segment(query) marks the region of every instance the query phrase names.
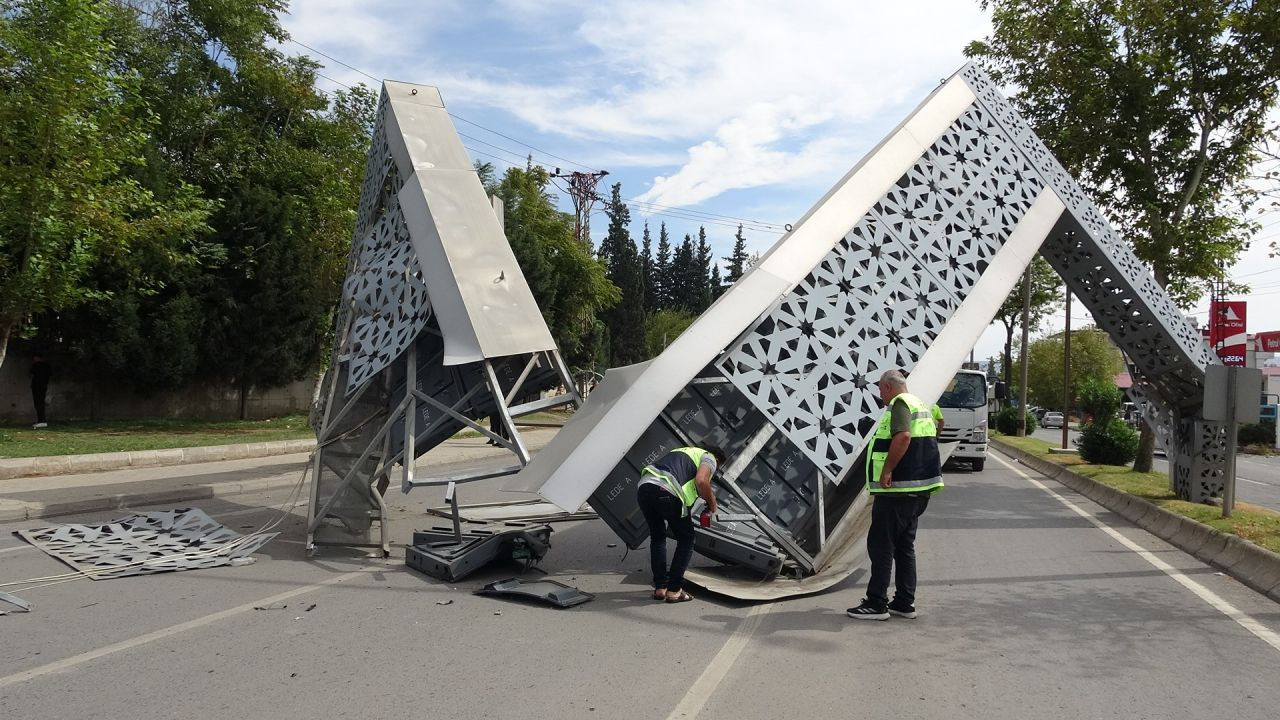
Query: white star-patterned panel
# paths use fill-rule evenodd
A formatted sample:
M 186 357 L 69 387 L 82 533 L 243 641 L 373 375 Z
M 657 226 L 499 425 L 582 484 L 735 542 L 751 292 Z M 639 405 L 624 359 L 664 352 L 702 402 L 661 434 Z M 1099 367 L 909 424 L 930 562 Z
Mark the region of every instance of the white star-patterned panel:
M 861 451 L 881 410 L 875 384 L 881 373 L 894 368 L 910 371 L 934 340 L 1041 191 L 1043 183 L 988 113 L 976 104 L 963 113 L 801 283 L 718 364 L 721 371 L 833 480 L 842 477 Z

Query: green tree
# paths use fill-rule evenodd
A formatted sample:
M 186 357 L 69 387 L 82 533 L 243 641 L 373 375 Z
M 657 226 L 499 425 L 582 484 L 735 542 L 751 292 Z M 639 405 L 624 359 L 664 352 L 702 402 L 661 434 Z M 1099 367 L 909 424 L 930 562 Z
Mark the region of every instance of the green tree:
M 700 269 L 697 265 L 696 250 L 690 235 L 686 234 L 683 241 L 674 251 L 670 275 L 671 281 L 671 308 L 697 312 L 700 295 Z
M 668 232 L 664 221 L 660 226 L 659 239 L 654 264 L 654 268 L 650 281 L 655 299 L 654 307 L 660 309 L 671 309 L 674 303 L 672 291 L 672 250 Z
M 645 313 L 650 313 L 656 310 L 657 304 L 656 286 L 654 282 L 654 262 L 651 236 L 647 220 L 643 226 L 642 247 L 640 258 L 641 268 L 641 284 L 643 289 Z
M 742 276 L 748 266 L 749 257 L 745 248 L 745 239 L 743 235 L 743 225 L 739 224 L 734 237 L 735 241 L 730 255 L 725 258 L 727 265 L 725 280 L 726 284 L 733 284 Z
M 83 281 L 96 265 L 131 253 L 175 253 L 202 230 L 209 208 L 186 183 L 174 183 L 164 197 L 152 192 L 137 178 L 145 163 L 147 132 L 158 124 L 139 93 L 141 77 L 135 69 L 119 64 L 112 29 L 117 16 L 110 3 L 91 0 L 16 0 L 0 4 L 0 365 L 15 330 L 34 331 L 37 316 L 70 308 L 96 297 Z
M 1037 254 L 1031 266 L 1031 301 L 1029 315 L 1029 332 L 1034 332 L 1047 317 L 1056 310 L 1059 301 L 1063 299 L 1062 280 L 1045 259 Z M 1013 382 L 1012 373 L 1015 367 L 1012 361 L 1014 332 L 1021 328 L 1026 276 L 1025 273 L 997 311 L 996 318 L 1004 327 L 1005 339 L 1003 360 L 1004 381 L 1008 384 Z
M 550 179 L 545 169 L 537 166 L 509 168 L 496 189 L 504 203 L 506 235 L 558 347 L 564 353 L 566 361 L 572 367 L 595 368 L 604 348 L 605 329 L 596 317 L 619 301 L 620 291 L 607 279 L 604 265 L 591 256 L 586 248 L 575 239 L 573 217 L 556 209 L 554 197 L 548 191 Z
M 966 53 L 982 62 L 999 84 L 1020 88 L 1012 102 L 1083 188 L 1101 205 L 1139 258 L 1151 264 L 1157 281 L 1184 307 L 1199 297 L 1212 280 L 1221 279 L 1258 228 L 1243 215 L 1257 195 L 1249 181 L 1261 145 L 1276 138 L 1266 119 L 1277 103 L 1280 79 L 1280 8 L 1274 0 L 982 0 L 983 7 L 992 10 L 992 33 L 987 39 L 969 44 Z M 1149 470 L 1155 437 L 1144 423 L 1136 469 Z
M 701 312 L 709 306 L 713 297 L 711 282 L 711 269 L 713 261 L 710 247 L 706 237 L 705 227 L 700 225 L 695 260 L 697 271 L 696 311 Z
M 610 200 L 604 209 L 609 221 L 608 231 L 601 245 L 601 259 L 605 263 L 608 279 L 620 290 L 620 301 L 606 312 L 604 317 L 609 339 L 609 364 L 614 367 L 635 363 L 645 358 L 645 337 L 644 288 L 639 254 L 627 228 L 630 221 L 629 207 L 621 200 L 620 183 L 612 185 Z
M 1071 332 L 1071 358 L 1072 398 L 1076 397 L 1078 388 L 1093 383 L 1105 383 L 1114 387 L 1114 376 L 1123 370 L 1124 364 L 1120 352 L 1105 332 L 1096 327 Z M 1030 345 L 1027 390 L 1029 403 L 1050 408 L 1061 408 L 1063 399 L 1063 332 L 1037 340 Z
M 696 320 L 697 316 L 687 311 L 664 309 L 649 315 L 646 321 L 645 334 L 645 341 L 646 357 L 654 357 L 658 355 Z
M 710 294 L 713 301 L 718 298 L 727 289 L 722 280 L 718 264 L 713 264 L 709 284 Z
M 147 138 L 142 182 L 159 196 L 188 181 L 217 206 L 208 219 L 210 232 L 197 243 L 188 243 L 176 263 L 163 253 L 133 254 L 124 262 L 99 265 L 86 281 L 96 300 L 58 318 L 63 334 L 95 373 L 119 377 L 139 388 L 174 387 L 195 380 L 230 382 L 242 389 L 280 384 L 313 373 L 321 361 L 344 271 L 376 99 L 364 86 L 327 97 L 314 89 L 316 64 L 304 58 L 287 58 L 274 49 L 285 36 L 277 20 L 280 2 L 158 2 L 115 5 L 125 21 L 116 26 L 119 64 L 136 69 L 141 94 L 158 119 Z M 139 268 L 157 279 L 148 286 L 130 280 Z

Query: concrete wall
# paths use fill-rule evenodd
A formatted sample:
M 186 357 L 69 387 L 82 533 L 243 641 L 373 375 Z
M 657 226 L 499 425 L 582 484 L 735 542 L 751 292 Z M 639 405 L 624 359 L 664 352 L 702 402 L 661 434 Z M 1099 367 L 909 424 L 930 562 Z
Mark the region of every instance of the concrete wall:
M 204 419 L 238 419 L 240 410 L 239 391 L 229 387 L 193 387 L 177 391 L 143 394 L 115 387 L 93 387 L 89 384 L 70 381 L 64 359 L 48 358 L 53 368 L 53 377 L 47 396 L 47 415 L 51 424 L 61 420 L 171 418 Z M 35 421 L 28 371 L 31 363 L 30 351 L 18 343 L 13 343 L 0 369 L 0 423 L 29 424 Z M 251 389 L 246 400 L 246 414 L 251 420 L 309 411 L 315 381 L 303 380 L 284 387 L 265 390 Z

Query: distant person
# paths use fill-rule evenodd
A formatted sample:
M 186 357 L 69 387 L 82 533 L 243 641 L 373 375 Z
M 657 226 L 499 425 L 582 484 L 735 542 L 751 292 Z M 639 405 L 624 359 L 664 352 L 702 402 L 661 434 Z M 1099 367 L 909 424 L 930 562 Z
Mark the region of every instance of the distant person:
M 689 512 L 700 496 L 706 503 L 706 511 L 700 522 L 705 528 L 718 507 L 710 482 L 724 456 L 722 449 L 711 446 L 706 448 L 690 447 L 677 448 L 643 469 L 636 489 L 637 501 L 650 531 L 650 549 L 653 578 L 653 599 L 674 603 L 689 601 L 693 599 L 683 588 L 684 575 L 692 556 L 695 532 Z M 668 570 L 666 553 L 666 533 L 668 526 L 678 543 Z
M 881 419 L 867 453 L 866 476 L 867 489 L 873 498 L 871 526 L 866 540 L 871 564 L 871 575 L 865 597 L 859 606 L 846 610 L 851 618 L 863 620 L 887 620 L 891 614 L 907 618 L 915 618 L 916 567 L 914 545 L 919 519 L 927 507 L 930 495 L 943 487 L 936 427 L 931 409 L 918 398 L 908 393 L 906 379 L 901 371 L 892 370 L 883 374 L 878 383 L 880 397 L 887 409 Z M 891 572 L 896 580 L 896 592 L 892 601 L 887 598 Z
M 32 363 L 29 370 L 32 395 L 37 421 L 32 427 L 38 429 L 47 427 L 46 408 L 46 398 L 48 386 L 51 375 L 51 366 L 40 352 L 32 355 Z

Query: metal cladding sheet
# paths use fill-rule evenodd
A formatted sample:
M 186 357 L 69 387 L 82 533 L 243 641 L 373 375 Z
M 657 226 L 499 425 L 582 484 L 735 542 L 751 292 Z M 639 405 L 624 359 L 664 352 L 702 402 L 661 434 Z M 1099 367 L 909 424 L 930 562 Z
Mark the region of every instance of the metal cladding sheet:
M 408 179 L 399 194 L 400 203 L 421 268 L 432 307 L 444 338 L 444 365 L 451 365 L 556 348 L 530 289 L 473 170 L 423 170 Z

